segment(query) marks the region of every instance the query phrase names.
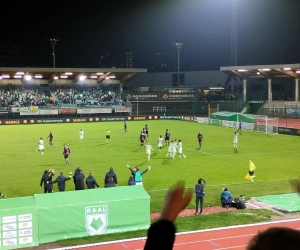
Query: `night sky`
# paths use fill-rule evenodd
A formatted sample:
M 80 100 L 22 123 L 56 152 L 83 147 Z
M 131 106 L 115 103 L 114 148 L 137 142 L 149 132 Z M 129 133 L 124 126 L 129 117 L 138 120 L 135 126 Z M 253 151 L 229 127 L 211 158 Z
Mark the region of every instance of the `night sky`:
M 75 0 L 52 0 L 48 1 L 36 0 L 20 1 L 12 0 L 1 3 L 1 33 L 0 40 L 9 43 L 13 42 L 22 45 L 22 66 L 52 67 L 52 49 L 48 38 L 59 38 L 56 48 L 56 67 L 99 67 L 100 56 L 109 53 L 121 58 L 128 51 L 135 53 L 135 67 L 149 67 L 151 63 L 150 55 L 156 52 L 162 52 L 167 53 L 169 61 L 176 65 L 177 52 L 173 42 L 184 42 L 181 52 L 181 70 L 217 70 L 222 66 L 229 66 L 230 53 L 231 9 L 231 0 L 87 0 L 83 1 Z M 300 53 L 300 0 L 238 0 L 238 65 L 250 65 L 292 63 L 299 63 Z

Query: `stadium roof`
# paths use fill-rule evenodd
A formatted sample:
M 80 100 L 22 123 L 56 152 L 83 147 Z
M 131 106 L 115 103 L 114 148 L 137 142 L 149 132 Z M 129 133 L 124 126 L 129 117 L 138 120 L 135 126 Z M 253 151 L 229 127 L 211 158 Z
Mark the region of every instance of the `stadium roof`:
M 98 83 L 99 83 L 106 79 L 110 79 L 118 81 L 121 83 L 123 83 L 136 76 L 143 73 L 147 73 L 147 69 L 123 68 L 29 68 L 7 67 L 0 67 L 0 79 L 22 79 L 22 81 L 26 80 L 35 79 L 47 79 L 50 83 L 55 80 L 64 79 L 68 79 L 73 80 L 74 84 L 80 80 L 89 79 L 96 79 Z
M 269 78 L 267 79 L 278 78 L 287 77 L 300 78 L 300 64 L 283 64 L 279 65 L 262 65 L 242 66 L 238 66 L 220 67 L 220 71 L 222 71 L 227 74 L 233 77 L 239 77 L 243 79 L 254 78 Z

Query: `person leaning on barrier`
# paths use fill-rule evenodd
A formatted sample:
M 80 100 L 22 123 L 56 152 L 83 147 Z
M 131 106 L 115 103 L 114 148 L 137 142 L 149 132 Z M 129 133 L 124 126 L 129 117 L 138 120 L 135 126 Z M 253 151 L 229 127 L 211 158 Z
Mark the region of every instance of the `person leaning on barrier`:
M 94 173 L 90 172 L 88 178 L 86 180 L 86 184 L 88 189 L 95 189 L 95 187 L 96 185 L 99 189 L 100 187 L 97 182 L 95 178 L 94 179 L 93 174 Z
M 71 179 L 72 177 L 72 172 L 69 173 L 69 177 L 65 177 L 63 174 L 63 172 L 60 172 L 60 176 L 57 177 L 55 181 L 54 180 L 52 184 L 58 183 L 58 188 L 60 192 L 64 192 L 65 190 L 65 182 Z
M 83 190 L 85 189 L 84 182 L 85 177 L 84 174 L 80 168 L 79 166 L 75 171 L 74 174 L 73 178 L 75 186 L 75 190 Z
M 113 178 L 111 177 L 109 178 L 108 178 L 107 182 L 105 184 L 105 188 L 115 187 L 116 185 L 116 183 L 115 183 Z
M 136 182 L 133 175 L 132 174 L 129 178 L 128 183 L 129 186 L 134 185 L 136 185 Z

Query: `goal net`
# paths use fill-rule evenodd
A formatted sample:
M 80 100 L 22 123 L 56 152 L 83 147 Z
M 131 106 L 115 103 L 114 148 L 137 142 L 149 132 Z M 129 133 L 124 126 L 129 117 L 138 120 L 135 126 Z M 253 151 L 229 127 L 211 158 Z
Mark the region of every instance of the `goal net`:
M 239 126 L 240 121 L 242 124 L 242 129 L 246 129 L 250 130 L 259 131 L 267 133 L 278 134 L 278 124 L 279 118 L 276 118 L 260 115 L 242 114 L 238 114 L 238 118 L 237 129 Z

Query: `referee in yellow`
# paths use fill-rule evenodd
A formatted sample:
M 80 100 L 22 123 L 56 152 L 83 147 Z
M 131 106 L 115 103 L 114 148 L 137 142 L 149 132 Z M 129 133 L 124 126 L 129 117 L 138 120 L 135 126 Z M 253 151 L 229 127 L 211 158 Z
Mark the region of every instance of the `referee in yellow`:
M 257 176 L 254 175 L 254 172 L 256 168 L 252 160 L 250 158 L 249 163 L 249 173 L 250 179 L 253 184 L 253 181 L 254 183 L 253 178 Z
M 106 143 L 111 142 L 110 133 L 111 133 L 109 127 L 106 132 Z

